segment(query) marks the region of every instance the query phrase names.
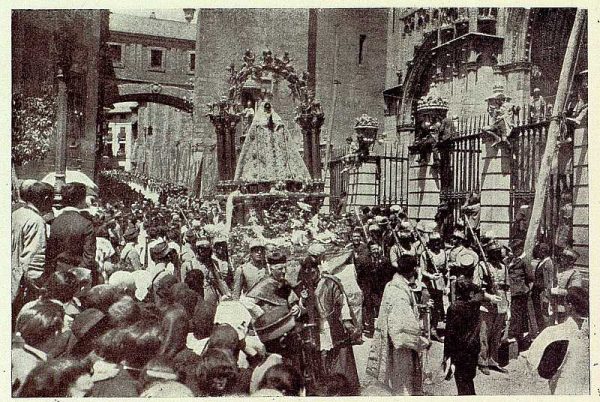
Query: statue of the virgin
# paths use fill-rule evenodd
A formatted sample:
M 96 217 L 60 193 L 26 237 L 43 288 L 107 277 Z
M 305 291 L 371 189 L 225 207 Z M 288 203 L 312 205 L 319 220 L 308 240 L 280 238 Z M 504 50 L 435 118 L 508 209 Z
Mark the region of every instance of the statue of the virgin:
M 294 148 L 294 143 L 280 116 L 273 109 L 271 103 L 267 101 L 262 103 L 257 109 L 253 120 L 246 134 L 246 139 L 243 143 L 235 173 L 234 180 L 247 182 L 282 181 L 305 181 L 310 180 L 310 174 L 298 150 Z

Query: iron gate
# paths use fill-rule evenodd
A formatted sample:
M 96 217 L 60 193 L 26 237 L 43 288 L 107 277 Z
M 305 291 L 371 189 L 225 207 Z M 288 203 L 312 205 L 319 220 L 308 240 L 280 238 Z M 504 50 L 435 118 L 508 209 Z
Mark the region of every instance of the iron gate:
M 514 128 L 510 136 L 511 150 L 511 174 L 510 207 L 511 227 L 510 234 L 511 238 L 525 238 L 531 210 L 535 196 L 536 181 L 538 176 L 542 157 L 544 152 L 549 125 L 549 120 Z M 538 233 L 538 240 L 548 244 L 555 252 L 556 242 L 556 231 L 560 225 L 572 227 L 571 222 L 564 222 L 563 219 L 569 219 L 568 211 L 562 216 L 561 209 L 569 208 L 569 201 L 561 202 L 561 197 L 569 196 L 572 201 L 572 147 L 567 146 L 560 151 L 567 152 L 566 159 L 556 156 L 557 163 L 550 176 L 546 196 L 545 203 Z M 525 214 L 520 208 L 525 205 L 529 206 Z M 568 233 L 568 243 L 572 243 L 572 233 Z
M 395 144 L 385 144 L 377 151 L 378 155 L 370 155 L 362 165 L 374 165 L 374 169 L 361 169 L 361 171 L 367 170 L 373 171 L 374 191 L 373 198 L 374 204 L 382 206 L 400 205 L 406 210 L 408 203 L 408 159 L 402 146 Z M 347 153 L 346 149 L 337 149 L 332 153 L 332 157 L 329 163 L 330 191 L 330 206 L 332 211 L 336 211 L 339 207 L 342 194 L 348 192 L 350 172 L 344 170 L 343 156 Z
M 348 171 L 344 171 L 343 157 L 346 153 L 346 148 L 334 149 L 332 152 L 332 156 L 328 164 L 330 183 L 330 211 L 338 211 L 340 204 L 343 193 L 347 193 L 348 189 L 348 180 L 349 176 Z
M 407 210 L 408 202 L 408 158 L 403 147 L 397 143 L 386 144 L 383 145 L 383 150 L 380 155 L 374 156 L 377 165 L 375 178 L 378 184 L 376 187 L 378 191 L 377 197 L 378 205 L 383 206 L 399 205 L 405 210 Z
M 480 193 L 480 164 L 481 142 L 480 134 L 482 125 L 489 124 L 489 116 L 476 116 L 460 120 L 456 136 L 440 144 L 440 203 L 446 205 L 448 209 L 441 222 L 438 222 L 444 235 L 449 236 L 451 231 L 456 224 L 461 215 L 461 207 L 467 200 L 472 193 Z

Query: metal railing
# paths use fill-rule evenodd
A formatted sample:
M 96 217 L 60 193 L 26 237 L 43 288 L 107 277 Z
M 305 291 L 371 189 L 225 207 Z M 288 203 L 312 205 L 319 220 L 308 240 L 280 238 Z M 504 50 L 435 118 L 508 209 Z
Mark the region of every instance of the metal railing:
M 385 143 L 377 148 L 375 152 L 367 157 L 363 164 L 375 164 L 373 180 L 375 184 L 373 198 L 377 205 L 384 206 L 399 205 L 406 209 L 408 204 L 408 158 L 401 144 L 391 143 Z M 350 172 L 344 169 L 344 157 L 348 152 L 348 147 L 333 149 L 331 159 L 329 163 L 330 175 L 330 204 L 332 212 L 337 210 L 343 193 L 348 193 Z
M 447 216 L 444 227 L 451 228 L 456 224 L 461 215 L 461 207 L 467 200 L 471 193 L 478 193 L 480 189 L 480 164 L 481 142 L 480 134 L 482 127 L 491 123 L 488 115 L 459 118 L 457 132 L 454 137 L 439 144 L 440 152 L 440 202 L 447 204 L 450 212 Z
M 524 237 L 526 229 L 521 226 L 519 217 L 523 215 L 520 211 L 522 206 L 528 205 L 530 210 L 535 196 L 536 184 L 550 123 L 548 120 L 520 126 L 513 129 L 509 138 L 511 145 L 511 183 L 510 196 L 511 238 Z M 561 208 L 565 207 L 565 203 L 561 203 L 561 198 L 570 193 L 572 200 L 572 186 L 567 184 L 572 182 L 572 177 L 566 177 L 572 175 L 572 146 L 561 149 L 564 154 L 560 156 L 556 155 L 557 165 L 551 173 L 541 222 L 537 238 L 550 246 L 556 252 L 556 234 L 558 226 L 566 223 L 561 221 L 569 217 L 561 217 Z M 568 233 L 566 243 L 572 242 L 572 233 Z

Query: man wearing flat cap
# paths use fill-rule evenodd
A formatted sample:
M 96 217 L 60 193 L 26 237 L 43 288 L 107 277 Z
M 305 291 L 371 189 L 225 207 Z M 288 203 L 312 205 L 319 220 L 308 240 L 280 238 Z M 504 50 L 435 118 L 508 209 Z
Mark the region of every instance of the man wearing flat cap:
M 171 263 L 170 252 L 172 251 L 166 242 L 162 241 L 153 246 L 150 250 L 150 255 L 155 264 L 147 269 L 151 274 L 153 279 L 152 283 L 159 280 L 159 278 L 165 275 L 169 274 L 174 275 L 174 267 Z
M 264 243 L 257 239 L 255 239 L 250 242 L 249 248 L 250 252 L 250 260 L 236 269 L 234 277 L 232 297 L 236 300 L 240 298 L 241 294 L 245 293 L 268 274 L 268 270 L 266 258 L 266 249 Z

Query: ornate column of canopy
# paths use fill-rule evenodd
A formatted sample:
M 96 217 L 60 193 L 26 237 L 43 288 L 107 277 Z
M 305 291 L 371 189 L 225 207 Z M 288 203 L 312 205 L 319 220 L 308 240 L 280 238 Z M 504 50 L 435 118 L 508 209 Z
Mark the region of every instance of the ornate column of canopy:
M 236 128 L 241 119 L 237 103 L 227 97 L 223 96 L 219 101 L 208 105 L 209 111 L 207 115 L 215 129 L 217 139 L 216 148 L 218 168 L 219 181 L 232 180 L 234 175 L 236 163 L 236 153 L 235 148 Z
M 302 130 L 303 136 L 304 158 L 305 163 L 313 179 L 321 179 L 321 173 L 320 136 L 321 128 L 324 121 L 324 114 L 320 102 L 314 99 L 314 94 L 309 89 L 306 99 L 297 107 L 295 120 Z

